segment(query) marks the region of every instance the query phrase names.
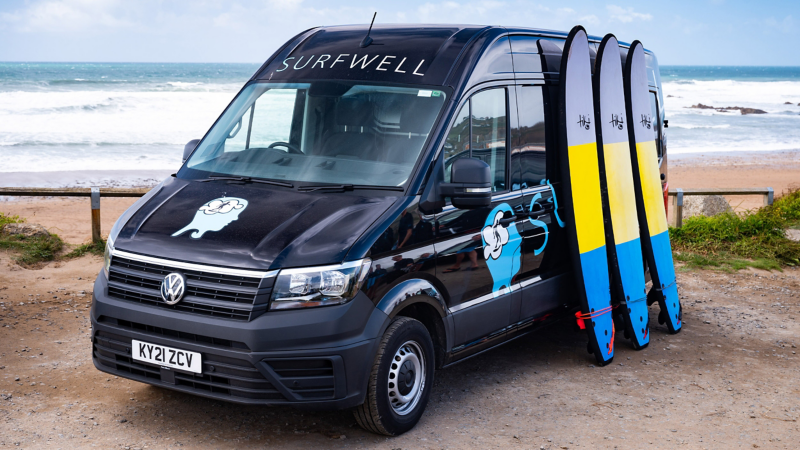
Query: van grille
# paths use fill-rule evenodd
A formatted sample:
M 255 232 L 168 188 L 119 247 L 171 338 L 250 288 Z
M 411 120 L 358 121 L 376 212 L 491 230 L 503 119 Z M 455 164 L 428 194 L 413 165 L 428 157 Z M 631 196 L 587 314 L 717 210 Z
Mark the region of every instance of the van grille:
M 171 266 L 168 260 L 159 260 L 163 264 L 115 255 L 112 258 L 109 270 L 108 295 L 112 297 L 179 311 L 245 321 L 251 320 L 264 313 L 267 309 L 274 277 L 262 278 L 215 273 L 212 266 L 205 270 L 189 270 Z M 175 305 L 168 305 L 161 299 L 160 286 L 165 276 L 173 272 L 181 272 L 186 278 L 186 290 L 183 299 Z
M 233 350 L 245 352 L 250 350 L 246 343 L 241 342 L 184 332 L 118 319 L 105 316 L 100 316 L 97 321 L 102 324 L 106 324 L 131 331 L 143 333 L 156 337 L 169 339 L 193 344 L 197 344 L 229 350 Z
M 190 374 L 171 371 L 170 375 L 174 377 L 174 383 L 162 380 L 162 372 L 159 367 L 134 361 L 131 356 L 131 338 L 103 331 L 97 331 L 93 340 L 93 356 L 99 364 L 124 376 L 131 375 L 144 378 L 151 382 L 162 383 L 190 388 L 198 393 L 206 393 L 222 399 L 232 397 L 239 399 L 285 401 L 285 398 L 249 361 L 207 353 L 203 353 L 203 374 Z

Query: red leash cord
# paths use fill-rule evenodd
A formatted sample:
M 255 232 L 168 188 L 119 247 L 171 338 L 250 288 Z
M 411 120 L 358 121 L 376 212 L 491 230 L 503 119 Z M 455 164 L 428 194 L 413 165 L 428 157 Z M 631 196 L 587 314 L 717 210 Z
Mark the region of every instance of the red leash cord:
M 576 320 L 578 325 L 581 330 L 586 329 L 585 320 L 593 319 L 600 316 L 610 312 L 618 305 L 613 305 L 593 312 L 587 313 L 582 313 L 579 311 L 575 313 Z M 612 335 L 609 347 L 609 350 L 607 354 L 611 354 L 613 351 L 615 332 L 615 326 L 612 320 Z

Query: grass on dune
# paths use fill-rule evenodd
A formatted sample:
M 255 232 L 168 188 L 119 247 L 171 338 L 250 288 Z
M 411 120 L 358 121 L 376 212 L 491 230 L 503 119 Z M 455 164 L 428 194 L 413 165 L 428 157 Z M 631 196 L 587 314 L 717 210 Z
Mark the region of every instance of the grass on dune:
M 70 252 L 63 256 L 67 259 L 80 257 L 86 254 L 92 254 L 98 256 L 103 256 L 104 254 L 106 242 L 103 241 L 99 242 L 92 242 L 81 245 L 77 247 Z
M 12 235 L 0 232 L 0 249 L 10 250 L 17 255 L 13 258 L 22 267 L 36 267 L 43 263 L 55 260 L 66 260 L 82 256 L 88 253 L 103 256 L 105 242 L 83 244 L 64 254 L 66 245 L 58 235 L 54 234 L 44 237 L 32 237 L 28 238 L 22 235 Z M 0 213 L 0 228 L 9 223 L 20 223 L 26 221 L 19 217 Z
M 786 239 L 785 230 L 800 225 L 800 190 L 794 191 L 775 200 L 774 204 L 740 214 L 728 213 L 710 217 L 697 216 L 686 219 L 681 228 L 670 228 L 670 236 L 676 259 L 686 263 L 690 267 L 713 267 L 729 270 L 736 270 L 748 267 L 752 267 L 769 270 L 787 266 L 800 265 L 800 243 Z

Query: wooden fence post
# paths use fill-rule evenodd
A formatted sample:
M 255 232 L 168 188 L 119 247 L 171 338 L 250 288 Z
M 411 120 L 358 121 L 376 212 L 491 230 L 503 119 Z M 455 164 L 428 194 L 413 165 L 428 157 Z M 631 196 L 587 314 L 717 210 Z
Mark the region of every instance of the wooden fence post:
M 768 192 L 764 195 L 764 206 L 772 205 L 773 203 L 774 197 L 774 193 L 773 188 L 769 187 L 767 188 Z
M 91 187 L 91 209 L 92 231 L 92 241 L 95 243 L 102 242 L 101 227 L 100 204 L 100 189 L 97 187 Z
M 683 213 L 683 188 L 676 188 L 676 197 L 675 220 L 675 224 L 676 228 L 682 227 Z

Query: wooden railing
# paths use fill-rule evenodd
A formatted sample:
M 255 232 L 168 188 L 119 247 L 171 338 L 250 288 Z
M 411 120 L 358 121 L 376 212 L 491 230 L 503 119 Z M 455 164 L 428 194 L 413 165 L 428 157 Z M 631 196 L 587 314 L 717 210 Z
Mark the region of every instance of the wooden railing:
M 151 189 L 147 188 L 43 188 L 29 187 L 25 188 L 7 187 L 0 187 L 0 196 L 54 196 L 91 197 L 92 241 L 97 242 L 102 241 L 100 219 L 100 197 L 141 197 Z M 668 195 L 673 198 L 673 209 L 675 216 L 675 227 L 681 227 L 683 220 L 683 197 L 689 195 L 762 195 L 764 199 L 764 205 L 772 205 L 774 197 L 773 187 L 763 188 L 721 188 L 689 189 L 675 188 L 670 190 Z
M 9 187 L 0 187 L 0 196 L 47 196 L 90 197 L 92 229 L 92 238 L 93 242 L 102 242 L 100 215 L 100 197 L 141 197 L 151 189 L 147 188 L 99 188 L 95 187 L 87 188 L 45 188 L 27 187 L 23 188 Z
M 772 187 L 765 187 L 763 188 L 704 188 L 686 189 L 680 188 L 670 189 L 668 195 L 673 197 L 673 209 L 675 216 L 675 227 L 681 227 L 683 220 L 683 197 L 689 195 L 763 195 L 763 205 L 772 205 L 774 198 L 774 192 Z

